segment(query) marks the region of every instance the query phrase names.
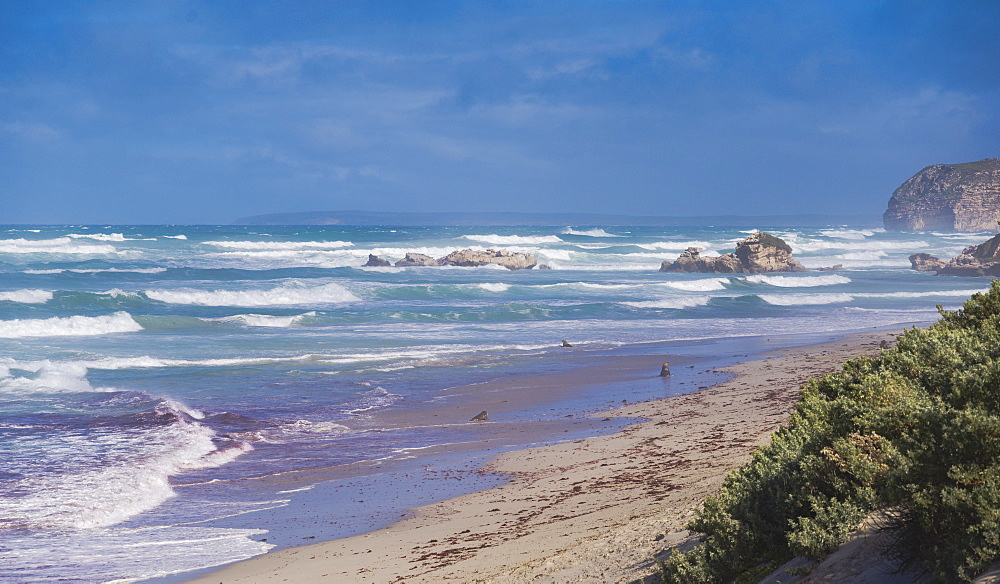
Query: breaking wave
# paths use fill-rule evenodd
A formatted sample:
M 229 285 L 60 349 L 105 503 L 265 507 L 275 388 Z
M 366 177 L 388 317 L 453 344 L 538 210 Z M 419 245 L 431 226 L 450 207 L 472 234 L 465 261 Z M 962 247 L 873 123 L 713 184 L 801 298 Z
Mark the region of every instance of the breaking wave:
M 846 276 L 838 275 L 810 276 L 782 276 L 750 275 L 745 278 L 747 282 L 757 283 L 761 283 L 779 287 L 814 287 L 844 284 L 850 283 L 852 280 Z
M 622 237 L 624 236 L 609 233 L 603 229 L 597 228 L 586 230 L 575 230 L 568 226 L 562 233 L 568 235 L 598 237 Z
M 39 289 L 23 289 L 14 291 L 0 292 L 0 301 L 7 301 L 20 303 L 39 304 L 45 303 L 49 301 L 53 298 L 53 292 Z
M 56 317 L 45 319 L 17 319 L 0 321 L 0 338 L 47 337 L 70 336 L 91 336 L 138 331 L 143 330 L 142 326 L 134 320 L 129 313 L 122 311 L 107 316 L 89 317 L 84 316 Z
M 462 238 L 474 241 L 478 241 L 494 245 L 530 245 L 552 243 L 564 243 L 564 240 L 555 235 L 543 236 L 526 236 L 512 235 L 506 236 L 495 234 L 490 234 L 486 235 L 463 235 Z
M 275 288 L 251 290 L 203 290 L 188 288 L 182 288 L 166 290 L 148 290 L 144 293 L 151 299 L 172 304 L 184 304 L 210 306 L 260 306 L 283 305 L 304 305 L 351 302 L 360 300 L 360 298 L 342 286 L 333 283 L 316 286 L 308 286 L 298 283 L 290 283 Z

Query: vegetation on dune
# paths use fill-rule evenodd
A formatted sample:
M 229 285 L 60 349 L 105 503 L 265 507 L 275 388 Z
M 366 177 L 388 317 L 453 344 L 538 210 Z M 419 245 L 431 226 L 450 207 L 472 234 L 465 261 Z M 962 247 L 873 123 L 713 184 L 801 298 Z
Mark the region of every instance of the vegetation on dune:
M 660 568 L 665 583 L 755 581 L 795 555 L 817 560 L 832 551 L 876 508 L 885 512 L 897 537 L 890 552 L 902 565 L 924 568 L 931 579 L 940 582 L 969 581 L 1000 557 L 1000 282 L 993 281 L 989 292 L 975 295 L 956 312 L 939 311 L 943 318 L 927 329 L 910 329 L 898 339 L 896 346 L 873 358 L 856 358 L 845 363 L 841 371 L 812 379 L 803 386 L 802 397 L 787 425 L 774 434 L 769 445 L 757 451 L 750 462 L 729 475 L 719 495 L 709 498 L 688 529 L 705 534 L 701 545 L 687 552 L 674 552 Z

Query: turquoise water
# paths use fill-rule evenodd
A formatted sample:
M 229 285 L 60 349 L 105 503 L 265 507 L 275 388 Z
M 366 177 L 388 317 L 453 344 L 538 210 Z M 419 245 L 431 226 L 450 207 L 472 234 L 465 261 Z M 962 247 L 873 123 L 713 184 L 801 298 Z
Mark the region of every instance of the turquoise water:
M 860 227 L 801 228 L 750 225 L 738 228 L 566 227 L 423 228 L 135 226 L 9 226 L 0 228 L 0 533 L 0 551 L 11 566 L 0 580 L 14 582 L 125 580 L 204 567 L 265 552 L 260 530 L 212 527 L 197 522 L 287 504 L 280 495 L 250 497 L 227 486 L 233 479 L 375 459 L 455 439 L 447 427 L 381 432 L 365 423 L 370 412 L 422 403 L 442 388 L 489 379 L 508 368 L 543 363 L 567 338 L 579 349 L 595 351 L 652 342 L 849 331 L 934 320 L 936 303 L 952 308 L 988 284 L 982 279 L 936 277 L 910 270 L 907 255 L 920 251 L 947 258 L 992 234 L 896 234 Z M 785 239 L 808 268 L 843 264 L 842 270 L 751 276 L 658 273 L 659 263 L 694 245 L 721 254 L 758 226 Z M 438 257 L 465 247 L 529 251 L 554 269 L 511 272 L 502 268 L 361 268 L 370 252 L 394 261 L 410 250 Z M 196 496 L 178 492 L 178 485 L 196 485 Z

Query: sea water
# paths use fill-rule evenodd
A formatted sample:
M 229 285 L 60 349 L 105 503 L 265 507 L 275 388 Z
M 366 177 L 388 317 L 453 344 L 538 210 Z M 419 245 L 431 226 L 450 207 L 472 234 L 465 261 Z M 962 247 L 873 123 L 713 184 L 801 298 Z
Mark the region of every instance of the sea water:
M 569 226 L 539 227 L 6 226 L 0 233 L 0 582 L 91 582 L 126 581 L 198 569 L 263 553 L 271 546 L 254 525 L 253 512 L 285 506 L 291 499 L 280 491 L 250 493 L 238 487 L 242 479 L 386 458 L 455 440 L 448 427 L 381 430 L 361 421 L 372 412 L 423 402 L 445 387 L 487 380 L 512 368 L 528 369 L 560 351 L 562 339 L 591 352 L 644 343 L 849 331 L 933 321 L 937 305 L 953 308 L 988 285 L 986 279 L 938 277 L 909 269 L 908 254 L 922 251 L 947 258 L 993 234 L 888 233 L 871 227 L 804 228 L 748 225 L 742 228 Z M 772 275 L 723 275 L 660 273 L 657 268 L 689 247 L 702 247 L 704 256 L 724 253 L 758 227 L 785 239 L 806 268 L 842 265 L 841 270 Z M 438 257 L 466 247 L 529 252 L 553 269 L 512 271 L 497 267 L 362 268 L 371 252 L 394 262 L 410 251 Z M 247 516 L 244 528 L 218 527 L 213 518 Z

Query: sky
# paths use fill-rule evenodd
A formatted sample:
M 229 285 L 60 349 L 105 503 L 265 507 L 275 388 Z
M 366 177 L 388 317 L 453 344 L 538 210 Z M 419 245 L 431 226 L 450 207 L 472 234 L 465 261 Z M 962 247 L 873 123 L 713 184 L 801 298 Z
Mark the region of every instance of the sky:
M 0 223 L 222 224 L 253 214 L 328 210 L 582 212 L 665 216 L 802 214 L 881 214 L 894 189 L 926 165 L 1000 157 L 1000 8 L 998 0 L 819 1 L 547 0 L 543 2 L 485 1 L 79 1 L 0 1 Z

